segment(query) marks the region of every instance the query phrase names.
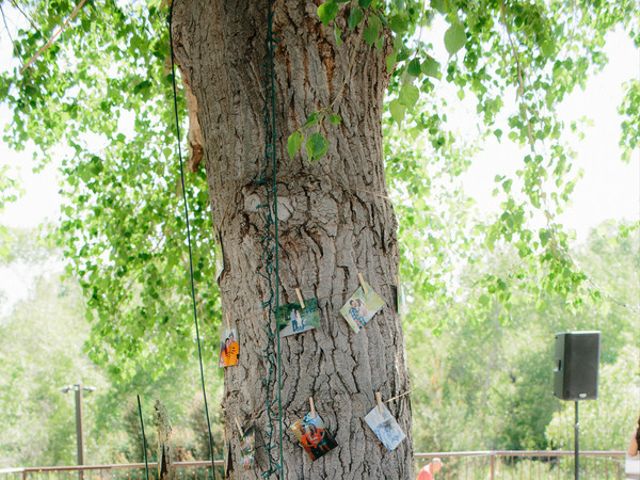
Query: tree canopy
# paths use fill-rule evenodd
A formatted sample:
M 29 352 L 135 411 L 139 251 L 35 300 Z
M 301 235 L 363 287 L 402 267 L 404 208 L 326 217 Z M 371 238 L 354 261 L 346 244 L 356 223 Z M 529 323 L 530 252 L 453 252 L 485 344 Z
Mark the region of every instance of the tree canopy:
M 384 125 L 387 180 L 400 217 L 401 275 L 408 304 L 449 307 L 463 300 L 469 305 L 468 322 L 510 322 L 515 290 L 527 291 L 535 304 L 551 293 L 561 296 L 563 308 L 576 309 L 587 299 L 603 295 L 573 260 L 568 236 L 557 219 L 578 179 L 564 134 L 580 125 L 567 125 L 557 116 L 557 107 L 567 95 L 605 65 L 604 45 L 606 34 L 622 27 L 638 45 L 640 38 L 637 1 L 572 1 L 440 0 L 428 2 L 404 0 L 327 0 L 317 7 L 317 22 L 334 31 L 337 45 L 350 34 L 377 48 L 383 48 L 383 37 L 391 36 L 393 47 L 385 54 L 390 80 Z M 108 366 L 113 377 L 131 378 L 142 364 L 166 366 L 190 356 L 194 342 L 187 298 L 184 223 L 178 204 L 180 189 L 172 133 L 167 6 L 158 0 L 119 2 L 29 0 L 19 4 L 2 2 L 4 16 L 9 10 L 21 27 L 11 33 L 16 64 L 0 77 L 0 96 L 14 114 L 4 139 L 16 149 L 34 145 L 36 165 L 59 160 L 64 177 L 62 220 L 56 236 L 87 298 L 92 325 L 89 352 L 95 362 Z M 503 201 L 497 218 L 479 220 L 468 213 L 469 198 L 450 182 L 468 168 L 477 142 L 491 135 L 517 142 L 527 148 L 515 177 L 496 176 L 496 193 Z M 211 224 L 203 169 L 193 171 L 187 189 L 192 208 L 198 305 L 207 335 L 213 335 L 220 318 L 216 277 L 216 242 Z M 299 131 L 289 133 L 289 154 L 303 153 L 309 161 L 321 162 L 325 142 L 331 142 L 331 124 L 339 122 L 329 105 L 322 105 Z M 480 121 L 477 138 L 457 138 L 447 115 L 448 102 L 438 93 L 448 87 L 475 102 Z M 638 143 L 638 80 L 627 84 L 627 94 L 620 108 L 623 135 L 620 140 L 628 158 Z M 517 259 L 501 270 L 479 262 L 481 258 L 512 247 Z M 458 289 L 460 265 L 477 265 L 479 275 L 464 295 Z M 434 317 L 420 320 L 437 331 L 449 320 Z M 434 36 L 434 25 L 446 23 L 443 36 Z M 0 192 L 10 192 L 13 185 L 0 179 Z M 179 106 L 185 112 L 183 94 Z

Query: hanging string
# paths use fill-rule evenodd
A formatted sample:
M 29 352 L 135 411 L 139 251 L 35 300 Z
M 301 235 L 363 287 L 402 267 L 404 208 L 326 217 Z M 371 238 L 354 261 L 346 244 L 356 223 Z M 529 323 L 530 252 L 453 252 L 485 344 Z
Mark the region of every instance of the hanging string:
M 266 202 L 260 206 L 264 221 L 263 232 L 261 239 L 262 255 L 262 270 L 260 274 L 267 284 L 268 298 L 262 303 L 267 312 L 267 321 L 264 327 L 267 338 L 262 354 L 267 370 L 264 378 L 266 423 L 264 434 L 265 439 L 264 444 L 269 465 L 262 473 L 262 478 L 268 478 L 275 474 L 277 478 L 284 478 L 283 438 L 282 377 L 281 348 L 277 324 L 280 285 L 279 274 L 279 243 L 277 189 L 277 161 L 276 146 L 277 140 L 276 113 L 275 66 L 274 58 L 276 41 L 273 32 L 273 0 L 267 0 L 266 58 L 264 64 L 264 100 L 263 123 L 265 139 L 264 156 L 264 164 L 255 183 L 265 186 Z
M 181 187 L 184 207 L 184 213 L 186 224 L 189 264 L 189 272 L 193 313 L 193 317 L 196 331 L 197 347 L 202 392 L 204 401 L 206 422 L 207 422 L 209 451 L 211 462 L 211 468 L 213 479 L 216 479 L 214 455 L 214 443 L 211 431 L 211 425 L 206 390 L 202 356 L 202 352 L 197 313 L 197 308 L 195 292 L 192 245 L 190 230 L 188 203 L 186 195 L 183 160 L 182 156 L 180 126 L 178 111 L 176 78 L 172 31 L 173 7 L 173 2 L 171 2 L 169 16 L 169 40 L 170 44 L 172 80 L 174 112 L 180 172 Z
M 140 397 L 141 396 L 137 395 L 138 410 L 141 426 L 143 450 L 143 454 L 145 466 L 145 470 L 146 480 L 149 480 L 149 473 L 147 453 L 147 445 L 144 427 L 144 423 L 142 413 L 141 402 Z

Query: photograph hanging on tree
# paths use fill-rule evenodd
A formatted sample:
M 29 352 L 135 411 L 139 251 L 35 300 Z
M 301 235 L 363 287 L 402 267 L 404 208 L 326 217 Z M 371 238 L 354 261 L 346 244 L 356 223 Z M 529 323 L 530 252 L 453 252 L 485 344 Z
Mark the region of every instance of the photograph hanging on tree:
M 337 443 L 333 437 L 326 428 L 322 419 L 317 413 L 313 414 L 310 412 L 305 415 L 303 419 L 298 420 L 290 427 L 303 448 L 305 449 L 312 461 L 317 459 L 337 447 Z
M 393 451 L 406 437 L 400 426 L 389 410 L 386 405 L 382 404 L 381 406 L 377 405 L 364 417 L 366 422 L 382 443 L 389 451 Z
M 244 431 L 244 434 L 241 439 L 241 457 L 240 462 L 244 470 L 250 470 L 253 468 L 255 461 L 255 430 L 253 425 Z
M 366 295 L 361 285 L 340 310 L 340 312 L 354 332 L 359 332 L 385 304 L 384 300 L 376 293 L 370 285 L 364 282 L 367 291 Z
M 319 328 L 320 324 L 320 316 L 317 299 L 305 299 L 305 308 L 302 308 L 300 304 L 296 303 L 289 303 L 278 308 L 278 328 L 281 337 L 292 335 L 304 332 L 312 329 Z
M 221 367 L 226 367 L 238 365 L 239 351 L 239 344 L 236 329 L 230 328 L 223 331 L 220 342 L 219 365 Z

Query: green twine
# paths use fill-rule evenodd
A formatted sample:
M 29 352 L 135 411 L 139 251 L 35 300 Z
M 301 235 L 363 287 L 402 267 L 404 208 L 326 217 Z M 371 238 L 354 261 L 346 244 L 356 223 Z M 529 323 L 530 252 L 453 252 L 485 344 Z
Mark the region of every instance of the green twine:
M 143 454 L 145 466 L 145 470 L 146 480 L 149 480 L 149 473 L 147 453 L 147 445 L 144 427 L 144 423 L 142 413 L 141 402 L 140 397 L 141 396 L 137 395 L 138 410 L 141 426 L 143 450 Z
M 277 163 L 276 146 L 277 142 L 275 68 L 274 56 L 276 41 L 273 32 L 273 0 L 268 0 L 267 21 L 265 75 L 265 95 L 263 123 L 265 135 L 264 166 L 256 183 L 264 185 L 267 201 L 261 207 L 264 212 L 264 232 L 261 238 L 263 272 L 259 273 L 267 282 L 269 297 L 263 303 L 263 308 L 268 309 L 268 319 L 264 329 L 267 336 L 267 343 L 262 353 L 267 367 L 266 377 L 262 380 L 266 391 L 265 408 L 267 418 L 265 447 L 269 464 L 268 468 L 262 472 L 262 478 L 268 478 L 274 474 L 279 478 L 284 478 L 283 439 L 282 371 L 280 338 L 277 327 L 277 316 L 279 305 L 280 280 L 279 275 L 279 242 L 277 192 Z M 276 441 L 274 430 L 277 421 L 278 437 Z M 268 182 L 268 173 L 272 178 Z M 273 452 L 277 448 L 277 455 Z M 274 415 L 274 406 L 277 410 Z
M 213 452 L 214 450 L 214 443 L 211 431 L 211 425 L 207 399 L 203 365 L 201 344 L 197 314 L 197 307 L 195 294 L 193 260 L 192 245 L 190 229 L 188 203 L 186 195 L 183 160 L 181 146 L 181 140 L 177 98 L 177 91 L 175 69 L 175 59 L 173 47 L 172 31 L 173 1 L 170 6 L 169 21 L 169 35 L 171 59 L 173 98 L 177 143 L 179 161 L 181 185 L 186 225 L 189 260 L 189 272 L 193 313 L 193 317 L 196 331 L 197 347 L 201 384 L 204 401 L 206 422 L 208 430 L 209 450 L 211 461 L 211 467 L 213 479 L 216 480 L 215 464 Z

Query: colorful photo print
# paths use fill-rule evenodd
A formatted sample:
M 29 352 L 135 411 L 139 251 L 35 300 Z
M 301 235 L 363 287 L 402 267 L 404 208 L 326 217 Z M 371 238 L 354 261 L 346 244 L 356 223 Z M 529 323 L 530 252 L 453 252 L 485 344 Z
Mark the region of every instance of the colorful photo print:
M 253 427 L 249 427 L 244 433 L 240 443 L 241 449 L 241 455 L 240 462 L 244 470 L 251 470 L 255 463 L 255 430 Z
M 239 349 L 239 344 L 236 330 L 232 328 L 224 331 L 220 342 L 219 365 L 221 367 L 226 367 L 238 365 Z
M 280 336 L 283 337 L 300 333 L 320 327 L 320 317 L 317 299 L 305 299 L 305 309 L 296 303 L 292 303 L 281 306 L 278 311 L 278 325 Z
M 371 286 L 366 283 L 367 293 L 366 295 L 361 285 L 341 309 L 340 312 L 350 326 L 357 334 L 385 304 L 384 300 L 375 292 Z
M 378 438 L 389 451 L 393 451 L 405 438 L 405 434 L 396 420 L 391 414 L 386 405 L 383 404 L 381 407 L 376 406 L 365 416 L 365 420 Z
M 319 458 L 336 447 L 337 443 L 331 434 L 326 429 L 321 417 L 317 414 L 307 413 L 303 419 L 298 420 L 290 427 L 303 448 L 305 449 L 312 461 Z

